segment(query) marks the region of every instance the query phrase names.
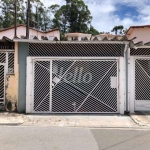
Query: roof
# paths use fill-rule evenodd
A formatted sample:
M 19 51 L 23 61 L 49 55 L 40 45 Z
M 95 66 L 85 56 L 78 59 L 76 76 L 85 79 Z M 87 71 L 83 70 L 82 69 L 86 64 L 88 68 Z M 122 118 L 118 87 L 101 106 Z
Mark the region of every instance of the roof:
M 85 39 L 81 41 L 76 40 L 72 41 L 68 41 L 67 39 L 63 41 L 59 41 L 55 40 L 51 41 L 47 40 L 41 40 L 33 39 L 35 40 L 27 39 L 13 39 L 14 42 L 21 42 L 36 43 L 63 43 L 61 44 L 66 43 L 86 43 L 86 44 L 90 43 L 88 44 L 93 43 L 101 43 L 105 44 L 103 43 L 115 44 L 113 43 L 118 44 L 129 44 L 129 47 L 132 48 L 150 48 L 150 42 L 144 43 L 142 42 L 144 41 L 139 41 L 138 43 L 134 43 L 133 40 L 137 37 L 131 38 L 133 39 L 128 40 L 126 36 L 123 36 L 121 39 L 116 36 L 114 38 L 109 40 L 107 37 L 106 37 L 101 40 L 99 40 L 96 36 L 93 40 L 91 39 L 92 40 L 87 40 L 86 36 Z
M 91 36 L 93 34 L 82 33 L 76 32 L 72 32 L 74 33 L 66 33 L 65 36 L 83 36 L 81 37 L 86 36 Z
M 111 34 L 100 34 L 98 35 L 110 36 L 115 36 L 117 35 Z
M 129 26 L 131 27 L 127 30 L 126 35 L 130 35 L 130 34 L 134 28 L 150 28 L 150 25 L 142 25 L 138 26 Z
M 57 28 L 45 31 L 41 31 L 37 29 L 30 27 L 30 29 L 43 33 L 47 33 L 52 32 L 60 29 Z M 10 27 L 2 29 L 0 29 L 0 33 L 1 32 L 12 29 L 15 27 L 13 26 Z M 27 26 L 23 24 L 19 24 L 18 26 L 17 24 L 17 27 L 21 27 L 21 26 L 25 27 Z
M 8 50 L 14 50 L 14 41 L 4 36 L 3 36 L 1 40 L 0 38 L 0 50 L 3 50 L 8 49 L 6 50 L 10 49 Z
M 131 38 L 133 39 L 128 40 L 126 36 L 124 36 L 120 39 L 117 38 L 117 36 L 112 39 L 110 39 L 110 40 L 106 37 L 101 40 L 97 40 L 99 39 L 96 37 L 92 40 L 93 39 L 89 40 L 85 37 L 85 39 L 81 41 L 67 41 L 69 40 L 62 41 L 58 41 L 57 38 L 53 38 L 55 39 L 52 41 L 44 39 L 45 40 L 32 39 L 34 40 L 28 39 L 15 39 L 15 38 L 12 40 L 4 36 L 2 37 L 4 38 L 0 39 L 0 43 L 9 42 L 9 43 L 20 42 L 36 43 L 109 43 L 124 44 L 129 44 L 129 47 L 132 48 L 150 48 L 150 42 L 144 43 L 142 42 L 144 41 L 139 41 L 138 43 L 134 43 L 133 40 L 137 37 Z
M 127 44 L 131 41 L 127 40 L 127 39 L 126 37 L 122 37 L 122 39 L 117 39 L 119 38 L 115 37 L 114 38 L 110 40 L 106 37 L 101 40 L 100 40 L 96 37 L 93 39 L 88 40 L 86 36 L 84 39 L 80 41 L 78 39 L 71 41 L 67 39 L 69 38 L 66 38 L 62 41 L 58 41 L 54 40 L 52 41 L 46 40 L 42 40 L 32 39 L 34 40 L 28 39 L 13 39 L 15 43 L 16 42 L 27 42 L 31 43 L 29 42 L 36 43 L 114 43 L 123 44 Z
M 0 38 L 0 42 L 7 42 L 14 43 L 14 41 L 10 39 L 5 36 L 3 36 L 1 40 Z

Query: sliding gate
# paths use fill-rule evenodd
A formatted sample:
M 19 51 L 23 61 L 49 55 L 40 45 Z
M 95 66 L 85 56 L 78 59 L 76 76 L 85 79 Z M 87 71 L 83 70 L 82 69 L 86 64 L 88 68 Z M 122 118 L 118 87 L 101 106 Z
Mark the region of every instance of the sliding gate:
M 108 113 L 118 113 L 118 60 L 47 60 L 37 59 L 33 61 L 33 78 L 32 85 L 33 83 L 32 101 L 31 105 L 32 109 L 31 112 L 34 113 Z

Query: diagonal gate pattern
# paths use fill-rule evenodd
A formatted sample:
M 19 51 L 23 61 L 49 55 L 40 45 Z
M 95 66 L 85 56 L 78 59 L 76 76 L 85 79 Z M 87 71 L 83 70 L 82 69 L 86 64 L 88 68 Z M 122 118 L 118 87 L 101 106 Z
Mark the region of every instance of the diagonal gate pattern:
M 5 87 L 4 82 L 5 79 L 4 74 L 4 68 L 5 70 L 4 65 L 0 65 L 0 109 L 4 108 L 4 104 L 5 106 L 4 102 L 5 98 L 4 100 L 4 85 Z
M 113 77 L 117 79 L 117 72 L 118 62 L 113 60 L 52 60 L 48 61 L 36 60 L 34 63 L 34 90 L 33 107 L 33 111 L 39 113 L 37 112 L 54 113 L 98 113 L 105 112 L 113 113 L 118 111 L 117 102 L 118 98 L 117 94 L 118 92 L 117 85 L 116 81 L 116 87 L 111 87 L 111 78 Z
M 135 100 L 139 101 L 142 100 L 142 101 L 145 100 L 150 100 L 150 59 L 136 59 L 135 64 Z

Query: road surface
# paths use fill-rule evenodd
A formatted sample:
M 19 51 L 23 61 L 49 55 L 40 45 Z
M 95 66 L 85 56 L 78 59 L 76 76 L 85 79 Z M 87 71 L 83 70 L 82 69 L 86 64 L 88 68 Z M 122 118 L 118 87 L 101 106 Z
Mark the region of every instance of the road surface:
M 51 127 L 31 126 L 0 126 L 0 150 L 150 150 L 150 130 L 139 130 L 119 129 L 96 129 L 80 128 L 58 127 Z

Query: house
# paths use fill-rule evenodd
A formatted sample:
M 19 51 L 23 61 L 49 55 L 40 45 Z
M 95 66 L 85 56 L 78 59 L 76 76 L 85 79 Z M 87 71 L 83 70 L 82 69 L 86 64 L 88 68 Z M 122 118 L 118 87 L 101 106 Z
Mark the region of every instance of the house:
M 97 37 L 102 40 L 103 39 L 106 37 L 108 38 L 108 40 L 114 39 L 113 38 L 117 35 L 109 34 L 100 34 L 95 37 Z
M 136 37 L 136 39 L 134 39 L 135 44 L 136 43 L 140 41 L 144 41 L 142 42 L 146 43 L 150 41 L 150 25 L 141 25 L 139 26 L 129 26 L 131 27 L 127 30 L 126 35 L 128 39 L 132 39 L 132 38 Z
M 75 32 L 77 33 L 66 33 L 65 36 L 65 38 L 66 36 L 69 41 L 72 40 L 76 40 L 80 41 L 84 40 L 85 36 L 89 41 L 90 39 L 92 35 L 92 34 L 81 33 Z
M 150 98 L 149 91 L 150 75 L 149 71 L 150 57 L 150 44 L 146 44 L 142 46 L 130 44 L 132 41 L 127 40 L 125 36 L 119 40 L 115 38 L 108 40 L 87 40 L 85 37 L 83 41 L 56 41 L 32 39 L 14 39 L 12 40 L 4 36 L 0 41 L 0 109 L 5 108 L 9 110 L 17 110 L 18 112 L 35 113 L 113 113 L 124 114 L 125 111 L 133 113 L 135 111 L 150 111 Z
M 106 39 L 111 40 L 115 38 L 119 39 L 118 40 L 122 39 L 123 36 L 119 35 L 109 34 L 105 33 L 107 34 L 101 34 L 94 36 L 92 36 L 92 40 L 95 39 L 101 40 Z
M 53 40 L 56 36 L 59 41 L 60 39 L 60 34 L 59 29 L 54 29 L 45 31 L 41 31 L 31 27 L 29 29 L 29 39 L 34 39 L 32 38 L 36 37 L 40 40 L 43 40 L 43 38 L 47 37 L 48 40 Z M 12 27 L 1 29 L 0 32 L 0 39 L 4 36 L 10 39 L 13 39 L 14 37 L 14 26 L 10 26 Z M 22 24 L 18 24 L 20 25 L 17 25 L 17 37 L 21 39 L 25 39 L 24 38 L 26 35 L 26 26 Z

